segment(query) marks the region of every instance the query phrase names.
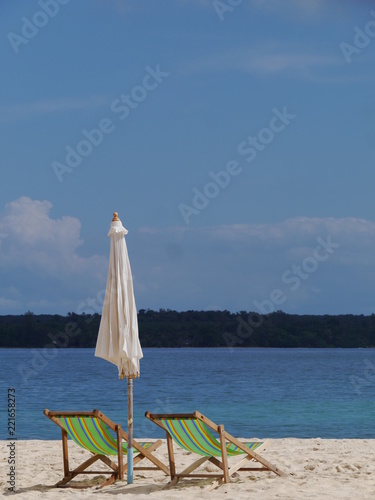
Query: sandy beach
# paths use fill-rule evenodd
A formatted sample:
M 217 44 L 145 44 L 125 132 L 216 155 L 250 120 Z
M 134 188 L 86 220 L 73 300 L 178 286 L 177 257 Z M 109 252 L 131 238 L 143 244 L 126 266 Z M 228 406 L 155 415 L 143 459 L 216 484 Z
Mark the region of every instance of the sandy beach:
M 86 483 L 90 486 L 84 489 L 70 488 L 54 488 L 54 484 L 63 477 L 61 441 L 41 441 L 33 440 L 16 442 L 16 493 L 18 499 L 49 498 L 112 498 L 121 494 L 140 499 L 207 499 L 247 499 L 251 497 L 262 499 L 373 499 L 375 495 L 375 440 L 301 439 L 287 438 L 270 440 L 267 448 L 262 455 L 289 475 L 281 477 L 269 472 L 236 472 L 230 484 L 224 484 L 213 491 L 208 491 L 211 480 L 183 479 L 173 489 L 163 489 L 169 480 L 163 473 L 155 471 L 135 471 L 134 482 L 132 486 L 121 481 L 97 491 L 96 486 L 103 480 L 104 476 L 79 476 L 77 481 Z M 10 470 L 8 441 L 1 441 L 1 464 L 0 485 L 2 494 L 14 494 L 7 491 Z M 83 462 L 90 454 L 69 441 L 69 449 L 71 468 Z M 178 470 L 187 466 L 198 457 L 178 449 L 176 453 L 176 462 Z M 166 442 L 155 452 L 156 456 L 168 464 Z M 202 466 L 211 473 L 215 468 L 211 464 Z

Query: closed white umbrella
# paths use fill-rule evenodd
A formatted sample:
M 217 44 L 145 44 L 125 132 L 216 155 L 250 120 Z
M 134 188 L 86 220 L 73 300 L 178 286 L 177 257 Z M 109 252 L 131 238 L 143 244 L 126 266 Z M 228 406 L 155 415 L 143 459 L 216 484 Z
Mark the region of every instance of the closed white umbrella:
M 133 378 L 138 377 L 140 373 L 140 360 L 143 356 L 139 340 L 137 314 L 134 296 L 132 276 L 125 239 L 125 235 L 129 232 L 122 225 L 117 213 L 115 212 L 108 235 L 110 239 L 110 253 L 108 279 L 96 347 L 95 355 L 117 365 L 120 379 L 127 377 L 128 393 L 128 484 L 133 483 L 133 454 L 132 450 L 133 428 Z

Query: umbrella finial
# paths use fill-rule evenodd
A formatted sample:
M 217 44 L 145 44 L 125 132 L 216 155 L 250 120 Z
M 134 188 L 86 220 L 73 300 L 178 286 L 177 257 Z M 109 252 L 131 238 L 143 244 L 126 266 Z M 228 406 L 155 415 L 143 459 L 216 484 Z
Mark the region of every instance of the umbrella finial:
M 118 213 L 116 212 L 114 212 L 113 215 L 112 223 L 114 221 L 120 221 L 119 216 L 118 218 Z

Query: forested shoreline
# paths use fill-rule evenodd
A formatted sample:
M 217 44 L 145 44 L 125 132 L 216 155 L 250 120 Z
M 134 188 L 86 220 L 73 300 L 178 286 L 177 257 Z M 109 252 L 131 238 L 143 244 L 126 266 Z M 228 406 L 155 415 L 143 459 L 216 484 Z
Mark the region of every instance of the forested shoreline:
M 181 312 L 161 309 L 157 311 L 141 309 L 138 314 L 139 332 L 142 347 L 227 347 L 231 348 L 252 347 L 287 347 L 330 348 L 334 347 L 351 348 L 375 347 L 375 313 L 369 316 L 359 315 L 292 315 L 279 311 L 265 315 L 243 311 L 236 313 L 225 311 L 189 311 Z M 29 311 L 22 315 L 14 315 L 0 316 L 0 348 L 47 348 L 52 346 L 62 348 L 95 348 L 100 321 L 100 314 L 81 314 L 69 313 L 65 316 L 57 315 L 36 315 Z

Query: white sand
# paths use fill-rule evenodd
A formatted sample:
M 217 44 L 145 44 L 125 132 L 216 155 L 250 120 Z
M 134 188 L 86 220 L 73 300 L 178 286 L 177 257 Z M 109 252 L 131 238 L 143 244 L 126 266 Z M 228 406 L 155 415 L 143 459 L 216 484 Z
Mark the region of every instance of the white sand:
M 78 476 L 84 481 L 88 481 L 89 487 L 85 489 L 67 488 L 54 488 L 53 485 L 63 477 L 61 441 L 20 441 L 16 442 L 17 470 L 16 482 L 17 492 L 15 499 L 51 498 L 75 498 L 79 499 L 100 498 L 119 498 L 115 495 L 124 494 L 129 498 L 175 500 L 173 499 L 247 499 L 251 498 L 264 499 L 375 499 L 375 440 L 334 440 L 285 438 L 270 440 L 268 448 L 261 454 L 269 461 L 288 473 L 288 477 L 281 477 L 269 472 L 240 472 L 235 474 L 231 483 L 223 485 L 211 492 L 206 490 L 211 480 L 183 479 L 172 489 L 163 490 L 169 479 L 162 473 L 154 471 L 135 471 L 134 484 L 128 486 L 125 479 L 98 491 L 95 487 L 105 476 Z M 6 495 L 8 486 L 7 482 L 9 470 L 7 441 L 0 441 L 0 493 Z M 71 468 L 83 462 L 90 454 L 69 441 Z M 179 471 L 199 457 L 176 449 L 176 464 Z M 164 441 L 162 446 L 154 453 L 163 461 L 168 464 L 166 445 Z M 202 465 L 207 468 L 213 470 L 213 465 Z M 98 462 L 93 466 L 98 469 Z

